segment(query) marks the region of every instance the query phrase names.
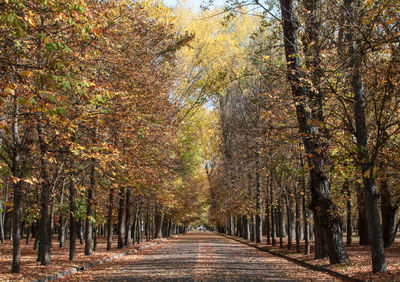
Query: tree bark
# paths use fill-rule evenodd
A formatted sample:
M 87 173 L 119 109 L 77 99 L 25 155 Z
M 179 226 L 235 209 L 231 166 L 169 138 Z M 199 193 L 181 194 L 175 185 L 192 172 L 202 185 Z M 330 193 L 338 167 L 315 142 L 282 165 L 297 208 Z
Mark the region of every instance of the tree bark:
M 156 208 L 155 213 L 155 228 L 154 237 L 157 239 L 162 238 L 162 225 L 164 218 L 164 216 L 162 208 L 159 204 Z
M 88 190 L 87 199 L 86 206 L 87 204 L 86 210 L 85 233 L 85 249 L 84 251 L 85 255 L 91 255 L 93 252 L 93 229 L 92 231 L 93 225 L 93 210 L 94 196 L 96 181 L 95 168 L 96 164 L 95 163 L 95 158 L 90 161 L 92 162 L 90 172 L 90 185 Z
M 275 215 L 275 211 L 273 195 L 273 189 L 272 185 L 273 181 L 271 180 L 270 198 L 271 211 L 270 215 L 271 221 L 271 240 L 272 246 L 276 246 L 276 232 Z
M 378 198 L 375 181 L 375 161 L 368 151 L 368 133 L 366 115 L 366 101 L 361 72 L 361 66 L 362 54 L 359 48 L 359 43 L 353 31 L 353 24 L 359 24 L 361 20 L 356 20 L 356 10 L 358 3 L 354 0 L 344 0 L 344 6 L 347 17 L 347 22 L 350 27 L 345 41 L 350 42 L 348 51 L 350 58 L 349 69 L 351 85 L 354 97 L 354 106 L 353 106 L 356 129 L 357 153 L 359 165 L 361 170 L 365 193 L 368 206 L 367 213 L 371 237 L 371 246 L 372 268 L 372 272 L 386 272 L 387 268 L 383 240 L 382 227 L 380 222 L 378 204 Z
M 70 239 L 69 252 L 69 260 L 74 261 L 76 260 L 76 240 L 77 234 L 76 213 L 76 191 L 75 184 L 73 179 L 71 179 L 69 185 L 69 197 L 70 219 L 70 236 L 69 241 Z
M 346 229 L 347 233 L 347 244 L 349 247 L 352 243 L 352 212 L 351 195 L 349 181 L 346 179 L 343 185 L 343 190 L 346 195 L 346 199 L 347 215 L 347 225 Z
M 256 243 L 261 243 L 262 241 L 262 193 L 261 172 L 262 168 L 261 157 L 261 147 L 258 141 L 257 143 L 256 166 L 256 174 L 255 172 L 256 178 L 256 205 L 255 232 L 255 239 Z
M 108 250 L 108 251 L 112 249 L 112 242 L 113 224 L 113 211 L 114 193 L 114 188 L 110 188 L 109 197 L 108 209 L 107 224 L 107 245 L 106 250 Z
M 126 218 L 125 237 L 125 246 L 130 246 L 131 244 L 131 202 L 131 196 L 132 188 L 128 187 L 126 193 Z
M 299 253 L 301 252 L 300 244 L 301 238 L 301 226 L 300 207 L 300 197 L 297 184 L 295 186 L 295 210 L 296 214 L 295 223 L 295 228 L 296 246 L 296 252 Z
M 125 190 L 124 188 L 120 188 L 119 193 L 119 199 L 118 218 L 118 241 L 117 248 L 123 248 L 124 246 L 125 226 Z
M 41 227 L 39 244 L 40 252 L 40 261 L 42 265 L 48 265 L 51 263 L 50 248 L 50 239 L 51 225 L 49 211 L 50 196 L 51 192 L 50 181 L 48 173 L 48 168 L 49 166 L 47 158 L 48 151 L 47 147 L 47 143 L 45 140 L 45 133 L 43 127 L 42 121 L 39 120 L 37 127 L 39 143 L 40 151 L 40 159 L 41 163 L 40 174 L 42 179 L 41 192 L 41 208 L 40 212 L 41 214 L 40 229 Z
M 356 184 L 357 205 L 358 213 L 358 217 L 357 226 L 358 234 L 360 238 L 359 243 L 361 245 L 370 245 L 371 241 L 370 236 L 369 226 L 367 218 L 367 206 L 365 198 L 365 192 L 357 182 Z
M 298 22 L 295 10 L 295 0 L 280 0 L 281 6 L 282 22 L 284 42 L 287 65 L 287 78 L 291 85 L 293 97 L 294 97 L 298 122 L 300 131 L 303 135 L 303 141 L 309 164 L 310 170 L 310 182 L 312 201 L 312 207 L 315 217 L 319 218 L 318 223 L 322 225 L 319 230 L 327 235 L 329 250 L 329 258 L 331 264 L 348 262 L 348 256 L 343 242 L 341 225 L 341 221 L 336 211 L 337 209 L 332 200 L 329 181 L 324 169 L 326 160 L 325 150 L 326 146 L 322 140 L 323 132 L 317 127 L 313 121 L 317 121 L 321 124 L 325 123 L 323 115 L 323 99 L 321 91 L 311 90 L 311 86 L 304 82 L 308 79 L 303 72 L 301 57 L 298 40 Z M 304 1 L 309 15 L 305 20 L 305 34 L 304 39 L 307 64 L 313 71 L 312 81 L 318 90 L 321 75 L 320 71 L 319 52 L 319 30 L 320 26 L 319 13 L 320 0 Z
M 397 209 L 392 203 L 392 196 L 386 179 L 381 182 L 381 208 L 382 226 L 384 246 L 385 248 L 389 248 L 392 244 L 394 242 L 396 233 L 395 234 L 396 217 L 396 213 Z
M 22 182 L 18 179 L 21 178 L 20 149 L 19 122 L 19 107 L 17 99 L 17 96 L 14 96 L 13 107 L 14 105 L 12 120 L 13 149 L 12 160 L 12 174 L 14 178 L 13 181 L 13 190 L 14 194 L 12 219 L 13 225 L 12 229 L 13 245 L 12 266 L 11 273 L 20 273 L 20 231 L 21 209 L 21 194 Z

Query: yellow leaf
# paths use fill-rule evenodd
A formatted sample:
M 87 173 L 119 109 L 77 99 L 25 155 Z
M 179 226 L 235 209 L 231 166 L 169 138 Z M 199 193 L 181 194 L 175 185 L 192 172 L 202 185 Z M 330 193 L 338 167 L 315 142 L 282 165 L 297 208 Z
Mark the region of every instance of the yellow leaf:
M 370 170 L 366 170 L 368 171 L 365 171 L 363 176 L 365 177 L 363 178 L 370 178 Z
M 15 90 L 14 90 L 10 88 L 5 88 L 4 91 L 4 93 L 12 95 L 15 95 Z

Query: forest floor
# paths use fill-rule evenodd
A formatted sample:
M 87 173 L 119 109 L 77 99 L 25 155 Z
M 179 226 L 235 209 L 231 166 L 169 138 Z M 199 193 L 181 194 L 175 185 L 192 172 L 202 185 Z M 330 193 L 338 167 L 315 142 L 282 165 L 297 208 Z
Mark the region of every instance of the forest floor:
M 132 280 L 132 271 L 138 269 L 135 275 L 139 275 L 140 279 L 157 279 L 162 277 L 171 279 L 174 273 L 183 279 L 196 280 L 221 279 L 227 281 L 236 278 L 244 280 L 253 279 L 281 279 L 285 278 L 304 280 L 322 279 L 335 280 L 325 274 L 309 270 L 295 264 L 256 249 L 208 232 L 202 233 L 197 232 L 184 235 L 174 236 L 168 240 L 154 240 L 159 244 L 151 247 L 154 241 L 141 243 L 134 248 L 145 246 L 150 247 L 140 251 L 65 277 L 64 281 L 102 280 L 127 279 Z M 84 256 L 83 251 L 84 245 L 77 242 L 77 260 L 73 262 L 68 260 L 68 240 L 64 248 L 59 248 L 55 237 L 53 241 L 52 256 L 52 264 L 48 266 L 41 266 L 36 260 L 37 253 L 33 248 L 33 240 L 27 245 L 21 239 L 21 274 L 10 274 L 12 247 L 11 240 L 0 244 L 0 281 L 10 281 L 33 280 L 46 277 L 77 267 L 132 250 L 134 247 L 118 249 L 113 244 L 113 250 L 106 252 L 106 242 L 104 237 L 99 237 L 98 242 L 98 250 L 90 256 Z M 346 247 L 351 261 L 347 264 L 335 265 L 329 265 L 328 259 L 314 260 L 312 256 L 303 255 L 305 245 L 301 245 L 301 254 L 296 253 L 295 241 L 292 250 L 287 250 L 287 242 L 284 240 L 284 248 L 279 248 L 279 237 L 277 247 L 266 246 L 266 243 L 258 244 L 259 247 L 266 247 L 270 250 L 308 263 L 326 268 L 352 277 L 357 279 L 381 281 L 400 281 L 400 238 L 398 238 L 392 247 L 386 250 L 388 269 L 388 274 L 371 274 L 370 247 L 358 245 L 358 238 L 354 237 L 353 244 Z M 214 273 L 212 277 L 208 276 L 207 271 Z M 267 275 L 277 275 L 271 277 Z M 314 247 L 312 243 L 312 252 Z
M 314 247 L 313 240 L 311 243 L 311 255 L 304 255 L 304 241 L 301 242 L 301 252 L 297 254 L 295 240 L 293 240 L 291 250 L 287 250 L 287 238 L 284 238 L 283 243 L 283 248 L 280 248 L 279 242 L 279 238 L 277 238 L 277 246 L 266 245 L 266 237 L 263 238 L 264 243 L 258 244 L 254 244 L 261 248 L 265 247 L 269 250 L 307 263 L 329 269 L 334 271 L 351 277 L 357 279 L 372 281 L 400 281 L 400 237 L 398 236 L 394 244 L 389 248 L 385 249 L 386 259 L 388 270 L 387 274 L 373 274 L 372 271 L 370 246 L 359 246 L 359 237 L 354 236 L 352 245 L 346 247 L 350 262 L 345 264 L 329 265 L 329 258 L 315 260 L 313 257 Z
M 165 241 L 165 239 L 160 239 L 142 243 L 133 247 L 125 247 L 121 249 L 116 248 L 117 237 L 113 238 L 113 249 L 110 251 L 106 251 L 106 238 L 102 237 L 99 237 L 97 243 L 98 249 L 89 256 L 84 256 L 84 244 L 79 244 L 79 238 L 77 241 L 76 261 L 72 261 L 68 260 L 69 256 L 69 242 L 67 239 L 64 247 L 60 248 L 55 235 L 53 238 L 53 246 L 51 250 L 51 265 L 45 266 L 40 265 L 40 263 L 36 261 L 37 255 L 37 251 L 33 249 L 34 240 L 30 240 L 29 244 L 25 244 L 25 240 L 21 240 L 21 266 L 19 274 L 11 274 L 12 250 L 12 241 L 8 240 L 4 243 L 0 243 L 0 281 L 30 281 L 46 277 L 77 267 L 81 267 L 86 264 L 95 262 L 107 258 L 151 244 L 155 242 L 159 243 Z

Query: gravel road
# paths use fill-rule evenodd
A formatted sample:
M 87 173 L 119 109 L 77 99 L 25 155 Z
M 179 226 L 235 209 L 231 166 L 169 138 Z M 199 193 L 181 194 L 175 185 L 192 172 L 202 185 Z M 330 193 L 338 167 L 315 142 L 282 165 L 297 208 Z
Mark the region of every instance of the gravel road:
M 171 239 L 159 246 L 140 252 L 136 260 L 125 264 L 119 269 L 111 269 L 107 275 L 100 277 L 92 276 L 93 280 L 110 281 L 262 281 L 269 280 L 280 281 L 329 280 L 333 282 L 333 278 L 323 273 L 315 272 L 297 265 L 284 259 L 275 257 L 269 254 L 227 238 L 208 232 L 191 232 Z

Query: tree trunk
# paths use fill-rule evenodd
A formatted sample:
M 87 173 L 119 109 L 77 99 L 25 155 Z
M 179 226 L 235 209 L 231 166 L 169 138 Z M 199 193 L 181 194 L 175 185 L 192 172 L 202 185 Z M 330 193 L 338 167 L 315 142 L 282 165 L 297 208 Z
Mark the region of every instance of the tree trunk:
M 43 122 L 39 121 L 37 127 L 39 143 L 40 151 L 40 158 L 41 164 L 40 173 L 42 181 L 41 189 L 41 208 L 40 212 L 41 214 L 40 229 L 41 227 L 39 244 L 40 252 L 40 259 L 41 265 L 48 265 L 51 263 L 50 248 L 50 238 L 51 226 L 49 211 L 49 207 L 51 190 L 49 177 L 48 172 L 48 168 L 49 166 L 47 158 L 47 141 L 45 141 L 45 134 L 42 123 Z
M 303 134 L 303 141 L 309 164 L 310 170 L 310 183 L 312 199 L 312 208 L 316 217 L 321 218 L 317 222 L 322 225 L 320 230 L 326 234 L 329 248 L 329 258 L 331 264 L 348 262 L 348 256 L 343 241 L 340 216 L 337 216 L 336 207 L 332 200 L 329 181 L 324 169 L 327 156 L 324 154 L 326 145 L 319 136 L 324 135 L 321 128 L 316 127 L 316 120 L 320 124 L 325 124 L 323 113 L 323 94 L 318 90 L 321 78 L 319 57 L 320 47 L 319 41 L 320 25 L 319 12 L 320 0 L 316 0 L 304 1 L 305 8 L 308 12 L 308 16 L 305 20 L 305 31 L 304 42 L 307 65 L 312 71 L 312 84 L 315 85 L 317 90 L 311 89 L 310 85 L 304 82 L 308 79 L 303 72 L 301 60 L 300 47 L 298 43 L 298 22 L 295 11 L 295 0 L 281 0 L 282 24 L 286 59 L 287 63 L 287 78 L 291 85 L 293 97 L 294 97 L 299 127 L 300 132 Z M 311 108 L 311 112 L 307 109 Z
M 85 252 L 84 250 L 85 255 L 91 255 L 93 252 L 93 241 L 92 237 L 93 229 L 92 231 L 93 225 L 93 210 L 94 196 L 96 181 L 95 176 L 96 178 L 95 171 L 95 159 L 90 160 L 92 161 L 90 173 L 90 185 L 88 191 L 87 197 L 87 201 L 85 228 Z
M 358 213 L 358 217 L 357 226 L 358 234 L 360 238 L 359 243 L 361 245 L 370 245 L 371 241 L 370 236 L 369 226 L 367 218 L 367 206 L 365 198 L 365 192 L 357 182 L 356 184 L 357 205 Z
M 120 188 L 119 193 L 119 199 L 118 218 L 118 243 L 117 248 L 123 248 L 124 246 L 125 226 L 125 190 L 124 188 Z
M 355 6 L 358 5 L 355 0 L 344 0 L 348 24 L 351 26 L 347 35 L 346 42 L 351 42 L 349 46 L 349 52 L 350 58 L 349 70 L 352 89 L 354 96 L 354 115 L 356 128 L 357 152 L 358 160 L 361 170 L 365 193 L 368 206 L 367 213 L 368 220 L 372 242 L 371 246 L 372 266 L 373 272 L 386 272 L 387 270 L 383 240 L 382 227 L 380 222 L 378 204 L 378 197 L 375 183 L 374 166 L 375 162 L 368 151 L 368 133 L 366 117 L 366 101 L 361 74 L 361 65 L 362 55 L 359 51 L 359 45 L 352 29 L 353 22 L 358 25 L 360 21 L 356 19 Z
M 250 240 L 250 222 L 247 216 L 245 215 L 243 216 L 244 228 L 244 239 L 246 240 Z
M 347 225 L 346 229 L 347 233 L 347 244 L 349 247 L 352 243 L 352 214 L 351 195 L 349 181 L 346 179 L 343 185 L 343 190 L 346 195 L 346 199 L 347 215 Z
M 271 211 L 270 215 L 271 221 L 271 240 L 272 246 L 276 246 L 276 232 L 275 215 L 275 211 L 273 195 L 273 189 L 272 185 L 273 181 L 271 181 L 270 198 Z
M 113 224 L 113 211 L 114 193 L 114 188 L 110 188 L 109 197 L 108 209 L 107 224 L 107 245 L 106 250 L 108 250 L 108 251 L 112 249 L 112 242 Z
M 288 245 L 287 247 L 289 251 L 290 250 L 292 249 L 292 244 L 293 232 L 292 234 L 293 226 L 293 221 L 294 217 L 292 207 L 293 203 L 291 195 L 289 193 L 285 192 L 286 209 L 287 215 L 287 227 Z
M 297 184 L 295 186 L 295 210 L 296 214 L 295 223 L 295 228 L 296 246 L 296 252 L 299 253 L 301 252 L 300 244 L 301 238 L 301 226 L 300 207 L 300 201 L 299 197 L 300 197 Z
M 279 199 L 278 202 L 278 224 L 279 236 L 280 248 L 283 248 L 283 244 L 284 230 L 284 221 L 283 208 L 281 204 L 281 199 Z
M 321 218 L 317 216 L 314 216 L 314 229 L 315 241 L 314 239 L 315 245 L 315 250 L 314 259 L 320 259 L 324 258 L 329 255 L 328 254 L 328 248 L 326 235 L 323 229 L 322 228 L 322 224 L 317 221 Z
M 2 202 L 0 199 L 0 242 L 3 243 L 4 243 L 5 239 L 4 226 L 4 215 L 5 217 L 4 207 Z
M 131 244 L 131 195 L 132 189 L 129 187 L 128 186 L 126 193 L 126 218 L 125 237 L 125 246 L 130 246 Z
M 164 215 L 162 209 L 162 207 L 158 205 L 156 208 L 155 213 L 155 228 L 154 237 L 157 239 L 162 238 L 162 224 L 164 219 Z
M 13 244 L 12 261 L 12 266 L 11 273 L 20 273 L 20 243 L 21 235 L 20 237 L 21 203 L 21 193 L 22 183 L 19 179 L 22 177 L 21 173 L 20 154 L 21 146 L 21 142 L 19 132 L 19 108 L 18 99 L 15 94 L 13 97 L 12 130 L 13 145 L 12 160 L 12 177 L 14 197 L 13 201 L 12 224 L 13 222 L 12 231 Z
M 69 185 L 69 193 L 70 191 L 69 197 L 70 219 L 70 236 L 69 241 L 70 239 L 69 252 L 69 260 L 74 261 L 76 260 L 76 240 L 77 234 L 76 213 L 76 190 L 74 180 L 71 179 Z
M 261 172 L 262 168 L 261 159 L 261 147 L 258 143 L 257 147 L 256 164 L 257 162 L 256 173 L 256 203 L 255 234 L 255 239 L 256 243 L 261 243 L 262 241 L 262 193 Z
M 383 179 L 381 186 L 381 208 L 382 226 L 383 234 L 384 248 L 389 248 L 395 240 L 396 210 L 397 211 L 396 207 L 392 203 L 392 196 L 387 181 Z

